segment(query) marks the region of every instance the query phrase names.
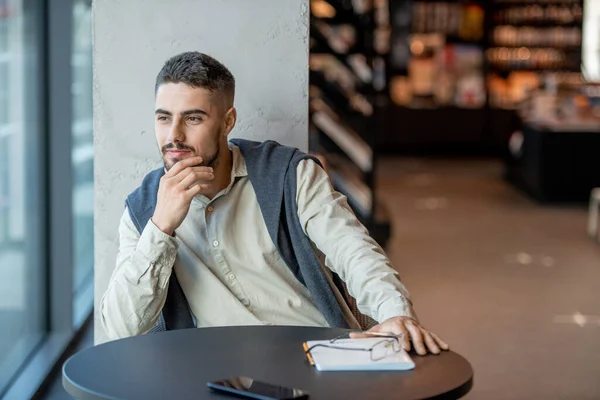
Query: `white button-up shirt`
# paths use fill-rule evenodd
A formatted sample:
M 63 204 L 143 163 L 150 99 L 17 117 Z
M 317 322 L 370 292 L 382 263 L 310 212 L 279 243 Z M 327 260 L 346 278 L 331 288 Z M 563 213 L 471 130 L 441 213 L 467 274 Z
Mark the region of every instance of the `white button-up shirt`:
M 155 325 L 166 298 L 169 277 L 173 267 L 198 327 L 260 324 L 329 326 L 313 302 L 307 288 L 297 280 L 283 261 L 269 235 L 252 185 L 248 177 L 245 162 L 239 148 L 230 144 L 233 161 L 230 185 L 211 200 L 201 195 L 194 197 L 187 215 L 174 238 L 162 232 L 150 220 L 140 236 L 126 209 L 119 226 L 120 246 L 115 269 L 101 303 L 101 322 L 109 337 L 114 339 L 147 332 Z M 332 189 L 327 173 L 312 160 L 304 160 L 297 167 L 297 194 L 298 216 L 326 272 L 334 271 L 345 281 L 361 312 L 380 322 L 395 316 L 409 316 L 415 318 L 407 291 L 379 245 L 371 238 L 350 209 L 344 196 Z M 347 319 L 351 319 L 348 308 L 343 308 Z

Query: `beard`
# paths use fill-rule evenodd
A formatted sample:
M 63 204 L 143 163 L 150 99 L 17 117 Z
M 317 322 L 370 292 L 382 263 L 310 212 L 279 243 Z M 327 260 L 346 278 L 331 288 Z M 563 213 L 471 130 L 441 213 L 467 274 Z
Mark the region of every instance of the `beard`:
M 188 146 L 178 143 L 169 143 L 164 146 L 160 149 L 163 155 L 163 161 L 166 171 L 168 171 L 178 162 L 182 160 L 178 158 L 174 158 L 170 160 L 166 160 L 165 155 L 164 157 L 166 151 L 175 149 L 178 150 L 188 150 L 194 153 L 194 149 Z M 220 150 L 220 144 L 221 143 L 217 142 L 216 148 L 213 154 L 209 156 L 201 155 L 203 161 L 193 167 L 208 167 L 215 168 L 218 163 L 218 158 Z

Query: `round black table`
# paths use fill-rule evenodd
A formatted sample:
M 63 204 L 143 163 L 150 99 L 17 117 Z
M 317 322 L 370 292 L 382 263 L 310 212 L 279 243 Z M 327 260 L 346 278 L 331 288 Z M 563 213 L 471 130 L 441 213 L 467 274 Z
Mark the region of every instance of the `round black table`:
M 320 372 L 308 364 L 301 345 L 306 340 L 330 339 L 346 332 L 340 329 L 301 327 L 261 326 L 244 326 L 179 330 L 138 336 L 107 343 L 87 349 L 71 357 L 63 366 L 63 385 L 69 394 L 79 400 L 118 399 L 190 399 L 197 400 L 230 398 L 211 391 L 205 384 L 209 381 L 239 376 L 245 376 L 270 383 L 302 389 L 310 392 L 310 400 L 359 399 L 456 399 L 465 395 L 472 387 L 473 371 L 469 363 L 461 356 L 451 351 L 423 357 L 411 353 L 417 367 L 410 371 Z

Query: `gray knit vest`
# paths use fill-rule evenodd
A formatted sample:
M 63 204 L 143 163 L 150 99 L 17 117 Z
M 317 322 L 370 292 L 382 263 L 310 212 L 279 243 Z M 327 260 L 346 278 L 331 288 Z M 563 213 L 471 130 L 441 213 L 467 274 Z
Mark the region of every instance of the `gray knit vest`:
M 262 143 L 238 139 L 233 139 L 232 143 L 238 146 L 245 160 L 249 179 L 254 189 L 269 234 L 282 258 L 298 280 L 307 287 L 312 299 L 331 327 L 348 328 L 348 324 L 324 273 L 317 257 L 298 217 L 296 200 L 297 182 L 296 168 L 299 162 L 309 158 L 320 164 L 317 160 L 295 148 L 283 146 L 273 141 L 267 141 Z M 155 211 L 160 178 L 164 175 L 164 169 L 160 168 L 149 173 L 143 180 L 141 186 L 127 197 L 126 204 L 132 220 L 140 234 Z M 190 328 L 195 326 L 186 298 L 173 270 L 170 277 L 166 301 L 157 325 L 150 332 Z M 337 287 L 341 282 L 338 277 L 334 277 Z

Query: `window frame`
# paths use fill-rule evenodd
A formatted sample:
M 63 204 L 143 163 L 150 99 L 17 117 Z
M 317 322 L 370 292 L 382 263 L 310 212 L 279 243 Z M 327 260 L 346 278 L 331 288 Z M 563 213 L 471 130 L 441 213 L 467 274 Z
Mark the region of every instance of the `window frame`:
M 63 355 L 93 310 L 93 280 L 87 280 L 77 291 L 73 290 L 74 259 L 73 254 L 73 220 L 72 197 L 73 186 L 72 153 L 72 128 L 73 104 L 71 88 L 73 75 L 71 63 L 73 32 L 73 10 L 74 4 L 72 0 L 23 0 L 23 9 L 27 16 L 25 34 L 28 44 L 35 47 L 35 73 L 31 74 L 30 83 L 25 96 L 35 100 L 27 120 L 34 120 L 35 151 L 40 155 L 36 175 L 40 180 L 27 183 L 35 186 L 39 196 L 35 199 L 28 199 L 41 217 L 34 227 L 28 225 L 28 240 L 33 240 L 38 251 L 38 260 L 43 272 L 41 292 L 45 307 L 45 332 L 32 352 L 4 389 L 0 388 L 0 398 L 32 398 L 47 381 L 49 375 L 60 363 Z

